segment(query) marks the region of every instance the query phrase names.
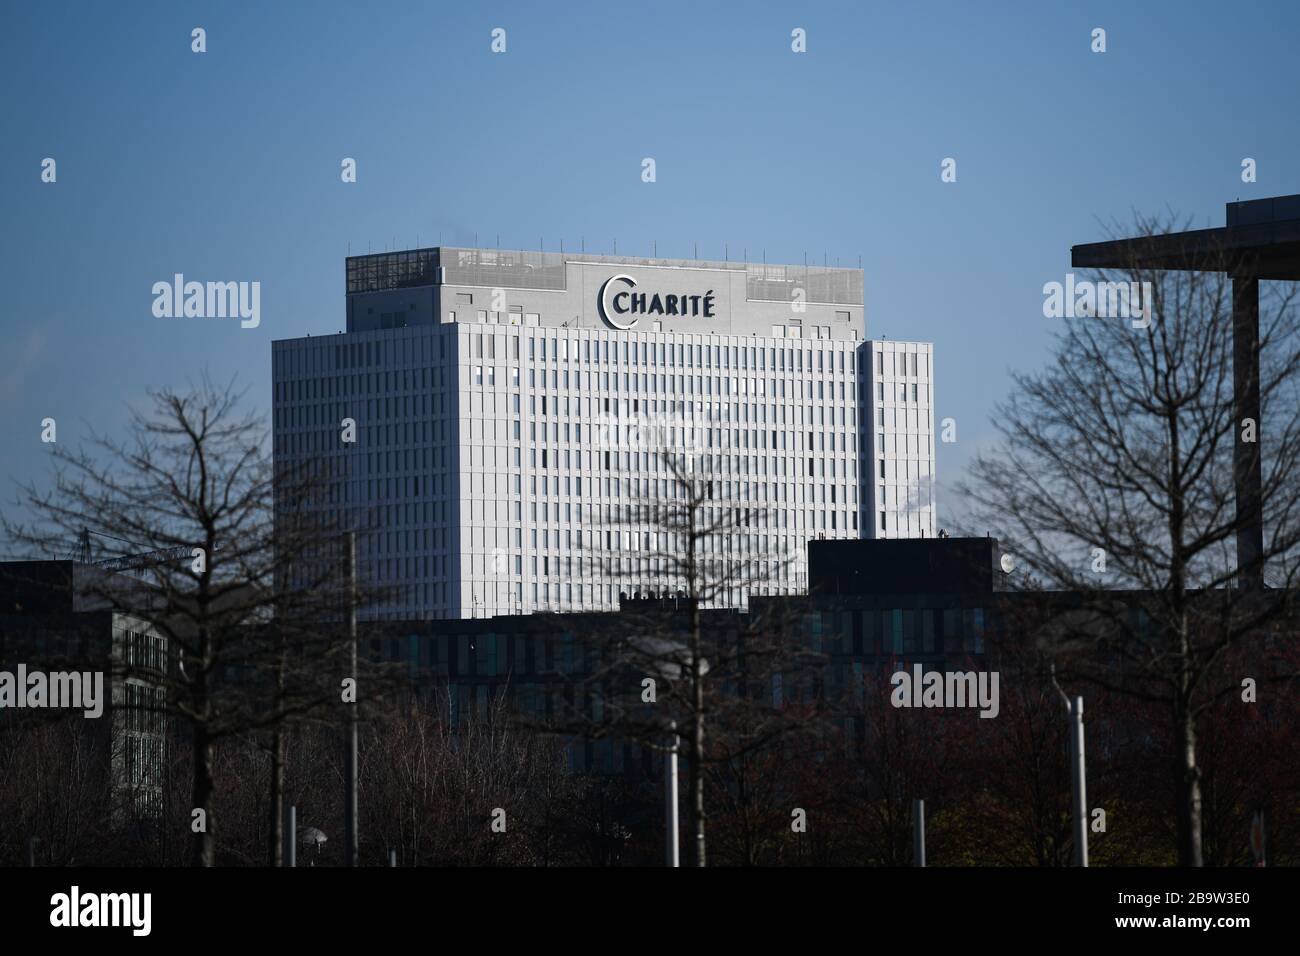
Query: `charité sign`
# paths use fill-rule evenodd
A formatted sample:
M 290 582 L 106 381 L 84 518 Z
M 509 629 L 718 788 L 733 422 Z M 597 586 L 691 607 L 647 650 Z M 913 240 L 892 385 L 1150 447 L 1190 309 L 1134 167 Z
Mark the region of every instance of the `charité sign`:
M 716 299 L 712 289 L 699 293 L 685 292 L 669 293 L 637 291 L 637 280 L 628 274 L 617 274 L 608 278 L 601 284 L 598 294 L 598 308 L 601 319 L 612 328 L 622 330 L 630 329 L 644 316 L 664 316 L 710 318 L 715 316 Z

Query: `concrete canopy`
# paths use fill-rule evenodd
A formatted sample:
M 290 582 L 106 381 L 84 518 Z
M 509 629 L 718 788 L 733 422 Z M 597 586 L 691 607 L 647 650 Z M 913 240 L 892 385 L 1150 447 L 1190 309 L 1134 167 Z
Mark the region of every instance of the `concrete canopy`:
M 1225 227 L 1073 245 L 1070 256 L 1073 268 L 1222 272 L 1232 277 L 1233 315 L 1233 364 L 1234 420 L 1239 423 L 1254 422 L 1262 435 L 1260 396 L 1259 281 L 1300 281 L 1300 195 L 1227 203 Z M 1238 581 L 1243 587 L 1262 587 L 1264 566 L 1262 480 L 1258 440 L 1234 442 L 1234 471 Z
M 1072 267 L 1093 269 L 1136 267 L 1180 271 L 1221 271 L 1266 280 L 1300 280 L 1300 195 L 1227 203 L 1226 226 L 1154 236 L 1075 245 L 1072 250 Z

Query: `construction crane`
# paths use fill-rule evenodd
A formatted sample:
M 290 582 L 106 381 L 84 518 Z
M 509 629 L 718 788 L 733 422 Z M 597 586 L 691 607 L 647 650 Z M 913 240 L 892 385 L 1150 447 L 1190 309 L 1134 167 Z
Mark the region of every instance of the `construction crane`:
M 82 563 L 112 571 L 123 571 L 138 570 L 160 564 L 192 558 L 192 548 L 188 546 L 178 546 L 122 555 L 93 561 L 90 535 L 95 535 L 139 547 L 137 543 L 107 533 L 96 531 L 83 527 L 78 537 L 78 542 L 72 557 Z

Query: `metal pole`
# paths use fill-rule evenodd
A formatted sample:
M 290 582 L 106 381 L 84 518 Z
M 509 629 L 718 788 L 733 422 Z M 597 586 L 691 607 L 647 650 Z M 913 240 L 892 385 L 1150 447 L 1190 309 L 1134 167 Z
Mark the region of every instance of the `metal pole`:
M 680 739 L 676 732 L 676 721 L 670 723 L 671 745 L 665 756 L 665 811 L 666 833 L 666 866 L 671 867 L 679 867 L 678 811 L 678 750 Z
M 345 866 L 352 867 L 358 866 L 358 803 L 357 799 L 358 773 L 358 731 L 356 711 L 358 703 L 355 699 L 347 708 L 347 750 L 345 764 Z M 355 531 L 347 531 L 347 563 L 350 653 L 350 675 L 355 691 L 357 679 L 357 593 L 356 540 Z
M 397 867 L 397 854 L 396 850 L 390 848 L 389 853 L 389 866 L 393 868 Z
M 285 823 L 283 839 L 284 844 L 283 851 L 283 867 L 296 867 L 296 848 L 297 844 L 296 833 L 296 805 L 287 805 L 285 811 Z
M 1051 681 L 1066 706 L 1069 724 L 1067 736 L 1068 762 L 1070 766 L 1071 777 L 1074 847 L 1074 864 L 1083 867 L 1088 866 L 1086 805 L 1086 776 L 1083 723 L 1083 701 L 1081 696 L 1069 697 L 1056 680 L 1055 665 L 1050 666 Z
M 916 798 L 913 802 L 914 844 L 914 866 L 921 867 L 926 867 L 925 844 L 924 801 Z
M 35 845 L 38 838 L 33 835 L 29 835 L 27 842 L 27 867 L 32 868 L 36 867 L 35 856 Z
M 1070 711 L 1070 758 L 1072 778 L 1074 826 L 1074 861 L 1077 866 L 1088 867 L 1088 838 L 1086 812 L 1086 783 L 1083 718 L 1083 700 L 1081 696 L 1075 696 L 1071 702 Z

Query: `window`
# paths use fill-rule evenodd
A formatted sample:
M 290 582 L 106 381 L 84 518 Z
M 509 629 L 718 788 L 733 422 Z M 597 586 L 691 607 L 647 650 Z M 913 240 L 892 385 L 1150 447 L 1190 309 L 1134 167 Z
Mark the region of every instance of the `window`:
M 959 609 L 951 608 L 943 610 L 942 622 L 943 626 L 944 652 L 949 653 L 959 652 L 961 648 L 961 613 Z
M 876 624 L 878 616 L 875 611 L 860 611 L 862 630 L 861 647 L 855 639 L 854 653 L 878 654 L 876 643 Z M 860 672 L 855 671 L 855 675 L 860 677 Z
M 963 643 L 963 650 L 977 654 L 984 654 L 984 612 L 982 608 L 974 608 L 963 611 L 963 619 L 965 639 Z

